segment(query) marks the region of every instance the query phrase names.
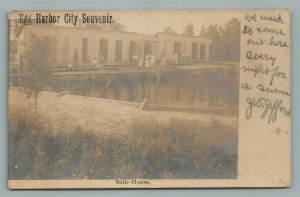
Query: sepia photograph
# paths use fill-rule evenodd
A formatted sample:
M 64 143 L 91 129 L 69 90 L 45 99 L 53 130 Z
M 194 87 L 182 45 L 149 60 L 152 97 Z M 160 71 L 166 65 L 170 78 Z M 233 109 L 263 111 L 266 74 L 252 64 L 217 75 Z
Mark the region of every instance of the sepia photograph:
M 163 26 L 158 20 L 153 28 L 158 32 L 137 32 L 126 27 L 125 21 L 115 19 L 113 23 L 106 24 L 84 23 L 85 19 L 72 26 L 52 24 L 46 18 L 55 17 L 50 14 L 44 16 L 44 23 L 40 25 L 42 15 L 31 16 L 31 25 L 19 25 L 19 19 L 10 20 L 9 117 L 9 179 L 124 179 L 233 179 L 237 178 L 239 73 L 240 37 L 240 22 L 237 18 L 207 23 L 203 18 L 200 24 L 197 17 L 188 19 L 183 24 L 170 17 L 166 18 L 168 26 Z M 144 24 L 135 23 L 142 30 Z
M 239 160 L 239 124 L 241 37 L 242 30 L 240 12 L 230 12 L 191 10 L 175 10 L 166 12 L 162 10 L 134 10 L 64 11 L 13 11 L 9 13 L 9 38 L 8 137 L 9 180 L 23 180 L 27 181 L 42 180 L 110 180 L 113 185 L 141 185 L 145 187 L 152 184 L 151 180 L 237 180 L 239 176 L 238 166 Z
M 1 132 L 0 196 L 44 197 L 115 196 L 196 197 L 200 196 L 243 197 L 261 196 L 280 197 L 300 196 L 299 167 L 299 134 L 300 124 L 297 120 L 300 110 L 298 88 L 300 67 L 296 65 L 300 60 L 298 53 L 300 28 L 300 3 L 292 0 L 279 1 L 255 0 L 214 0 L 210 1 L 178 0 L 167 1 L 155 0 L 72 0 L 27 0 L 23 3 L 18 0 L 0 0 L 1 78 L 0 120 Z

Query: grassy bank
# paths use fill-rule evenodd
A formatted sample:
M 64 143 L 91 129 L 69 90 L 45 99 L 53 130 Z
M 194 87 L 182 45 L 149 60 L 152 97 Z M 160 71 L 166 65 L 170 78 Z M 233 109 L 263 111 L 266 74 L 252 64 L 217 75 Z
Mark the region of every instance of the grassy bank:
M 15 105 L 9 109 L 9 179 L 107 179 L 126 178 L 179 179 L 204 178 L 208 179 L 219 178 L 236 178 L 237 174 L 237 128 L 226 126 L 216 121 L 200 125 L 192 121 L 173 119 L 167 122 L 161 122 L 155 119 L 138 119 L 131 121 L 127 134 L 109 135 L 93 132 L 87 132 L 80 126 L 67 132 L 63 127 L 55 128 L 46 117 L 40 116 L 36 122 L 33 118 L 32 110 L 22 105 Z

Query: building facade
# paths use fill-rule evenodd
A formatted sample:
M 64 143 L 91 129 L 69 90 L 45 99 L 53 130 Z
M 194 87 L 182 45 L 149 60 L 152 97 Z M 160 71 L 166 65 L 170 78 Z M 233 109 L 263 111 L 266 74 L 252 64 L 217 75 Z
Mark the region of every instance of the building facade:
M 10 38 L 10 55 L 16 57 L 12 58 L 17 62 L 20 56 L 30 41 L 38 38 L 46 43 L 48 55 L 48 61 L 51 66 L 63 66 L 73 61 L 74 55 L 78 56 L 78 65 L 85 66 L 91 65 L 94 59 L 98 58 L 102 54 L 105 64 L 115 64 L 122 65 L 131 64 L 134 56 L 143 62 L 147 55 L 154 57 L 158 61 L 163 58 L 171 62 L 175 54 L 179 61 L 188 61 L 192 62 L 209 61 L 209 50 L 212 39 L 196 36 L 187 36 L 174 34 L 158 33 L 154 35 L 150 35 L 131 32 L 124 32 L 112 31 L 88 28 L 68 27 L 49 25 L 33 25 L 31 26 L 24 26 L 20 34 Z

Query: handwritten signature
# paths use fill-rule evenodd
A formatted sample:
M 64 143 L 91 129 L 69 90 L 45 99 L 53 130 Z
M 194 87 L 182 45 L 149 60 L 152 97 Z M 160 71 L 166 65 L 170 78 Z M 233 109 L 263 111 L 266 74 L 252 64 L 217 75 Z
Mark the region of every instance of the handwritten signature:
M 289 108 L 288 110 L 287 107 L 283 106 L 283 100 L 281 99 L 276 99 L 272 100 L 267 98 L 262 97 L 260 98 L 252 98 L 248 97 L 247 100 L 247 102 L 248 106 L 246 110 L 246 114 L 245 114 L 247 119 L 250 119 L 253 113 L 254 108 L 260 109 L 264 110 L 263 111 L 261 115 L 261 119 L 265 119 L 266 118 L 269 125 L 272 122 L 276 122 L 279 112 L 281 112 L 284 116 L 289 117 L 290 117 L 291 112 Z

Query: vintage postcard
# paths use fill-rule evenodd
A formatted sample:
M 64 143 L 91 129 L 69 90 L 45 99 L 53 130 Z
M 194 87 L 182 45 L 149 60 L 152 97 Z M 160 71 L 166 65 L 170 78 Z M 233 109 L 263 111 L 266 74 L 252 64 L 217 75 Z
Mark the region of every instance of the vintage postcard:
M 208 10 L 62 10 L 12 11 L 8 12 L 9 33 L 8 142 L 9 175 L 8 185 L 10 189 L 116 188 L 187 188 L 254 187 L 291 187 L 291 12 L 287 9 L 212 9 Z

